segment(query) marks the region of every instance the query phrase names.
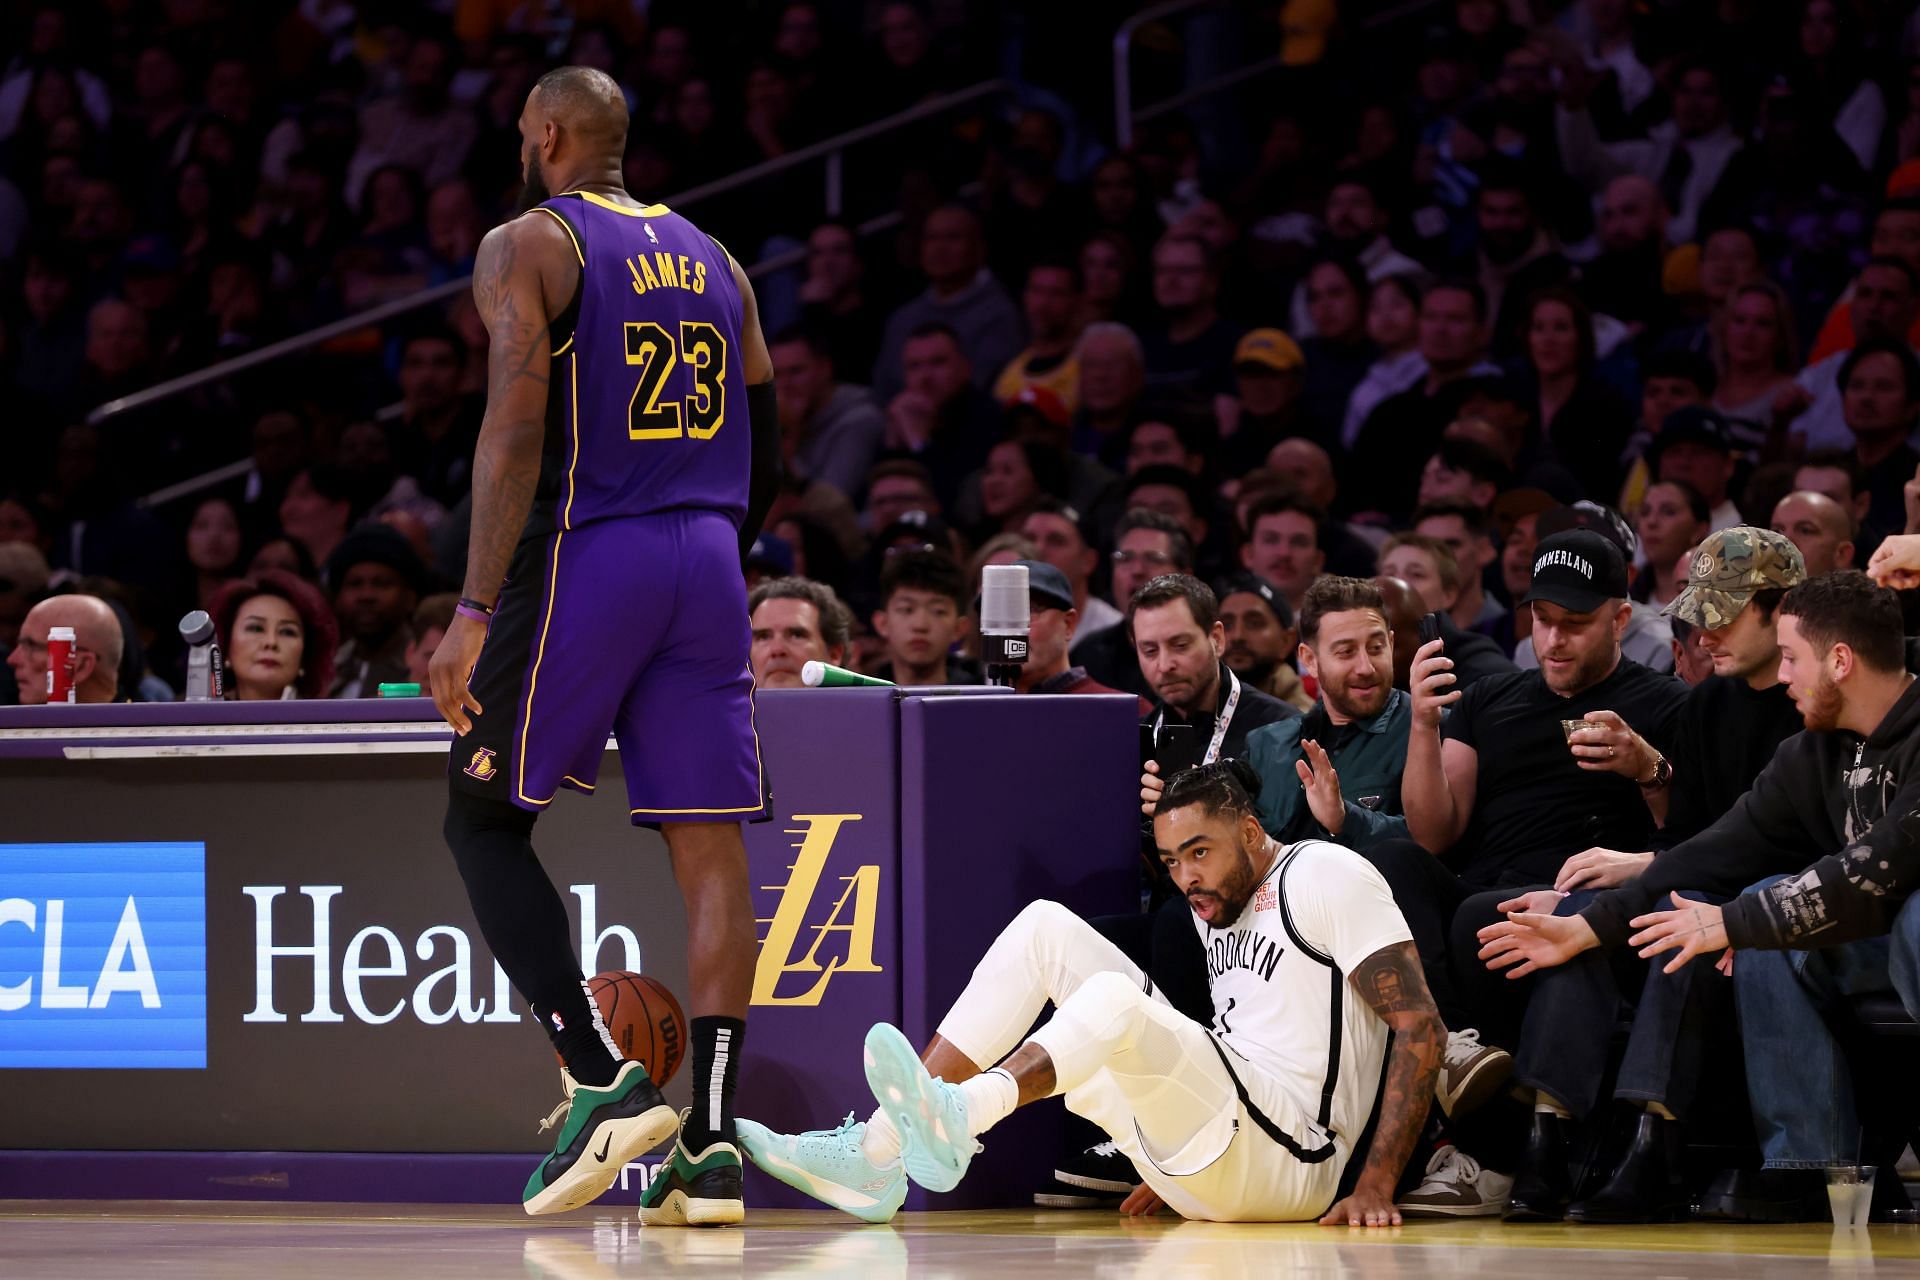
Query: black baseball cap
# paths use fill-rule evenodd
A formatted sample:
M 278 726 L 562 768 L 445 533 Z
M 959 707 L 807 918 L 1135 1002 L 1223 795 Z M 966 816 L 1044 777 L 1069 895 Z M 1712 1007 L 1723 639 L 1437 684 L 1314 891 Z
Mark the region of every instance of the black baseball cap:
M 1545 601 L 1576 613 L 1586 613 L 1599 608 L 1609 599 L 1625 598 L 1630 590 L 1625 560 L 1613 538 L 1589 528 L 1574 528 L 1543 538 L 1536 547 L 1530 588 L 1522 603 Z
M 1687 443 L 1702 444 L 1731 454 L 1740 451 L 1734 440 L 1730 424 L 1723 414 L 1707 406 L 1688 405 L 1677 409 L 1666 417 L 1647 449 L 1650 461 L 1666 449 L 1676 444 Z
M 343 540 L 329 558 L 326 567 L 326 577 L 329 590 L 338 591 L 352 567 L 364 563 L 378 563 L 393 569 L 411 590 L 420 593 L 425 589 L 429 575 L 426 567 L 404 535 L 387 526 L 375 524 L 358 529 Z
M 1265 578 L 1251 572 L 1236 572 L 1221 577 L 1213 586 L 1217 599 L 1223 601 L 1232 594 L 1251 593 L 1261 598 L 1275 615 L 1282 627 L 1294 626 L 1294 613 L 1286 598 Z

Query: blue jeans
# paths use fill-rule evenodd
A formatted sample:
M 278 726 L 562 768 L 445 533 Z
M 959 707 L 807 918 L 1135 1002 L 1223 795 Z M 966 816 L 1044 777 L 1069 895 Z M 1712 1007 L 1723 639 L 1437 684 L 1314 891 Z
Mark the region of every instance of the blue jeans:
M 1858 1160 L 1861 1136 L 1849 1063 L 1826 1018 L 1830 1011 L 1846 1011 L 1853 996 L 1896 992 L 1910 1015 L 1920 1019 L 1920 894 L 1900 908 L 1889 935 L 1813 950 L 1746 950 L 1736 955 L 1734 981 L 1752 1112 L 1767 1169 L 1819 1168 Z M 1756 889 L 1788 878 L 1783 876 L 1760 881 Z
M 1588 1116 L 1598 1101 L 1613 1032 L 1623 1004 L 1632 1004 L 1632 1028 L 1613 1093 L 1616 1098 L 1662 1103 L 1675 1116 L 1685 1120 L 1697 1096 L 1710 1036 L 1727 995 L 1725 979 L 1713 969 L 1718 955 L 1697 957 L 1672 976 L 1662 972 L 1671 955 L 1641 962 L 1628 947 L 1611 954 L 1595 949 L 1537 975 L 1515 1058 L 1515 1078 L 1520 1084 L 1549 1093 L 1578 1117 Z M 1560 902 L 1554 914 L 1570 917 L 1583 909 L 1599 894 L 1579 889 Z M 1699 901 L 1715 901 L 1711 896 L 1689 892 L 1682 896 Z

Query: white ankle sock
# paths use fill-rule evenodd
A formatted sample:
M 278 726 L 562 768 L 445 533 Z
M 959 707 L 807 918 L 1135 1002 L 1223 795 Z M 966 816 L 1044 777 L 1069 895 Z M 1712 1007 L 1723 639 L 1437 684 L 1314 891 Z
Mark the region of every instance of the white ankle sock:
M 1011 1114 L 1018 1104 L 1019 1088 L 1012 1075 L 1004 1070 L 996 1068 L 974 1077 L 958 1086 L 967 1104 L 969 1136 L 978 1136 Z
M 894 1163 L 900 1156 L 902 1147 L 901 1140 L 892 1122 L 881 1109 L 877 1108 L 867 1122 L 861 1145 L 862 1151 L 869 1162 L 879 1169 Z

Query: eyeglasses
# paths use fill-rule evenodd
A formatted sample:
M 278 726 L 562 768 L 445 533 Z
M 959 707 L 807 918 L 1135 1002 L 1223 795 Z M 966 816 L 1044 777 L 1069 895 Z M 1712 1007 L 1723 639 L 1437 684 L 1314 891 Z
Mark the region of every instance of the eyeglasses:
M 1130 551 L 1116 550 L 1111 555 L 1112 562 L 1117 565 L 1131 565 L 1139 562 L 1158 567 L 1172 565 L 1173 557 L 1166 553 L 1157 551 Z

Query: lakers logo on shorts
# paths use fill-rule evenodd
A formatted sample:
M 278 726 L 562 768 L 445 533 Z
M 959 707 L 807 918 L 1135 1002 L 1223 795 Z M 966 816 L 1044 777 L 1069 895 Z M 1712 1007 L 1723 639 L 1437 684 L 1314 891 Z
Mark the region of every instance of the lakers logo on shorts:
M 486 747 L 475 750 L 471 762 L 463 771 L 468 775 L 482 781 L 489 781 L 499 772 L 493 762 L 495 751 Z

